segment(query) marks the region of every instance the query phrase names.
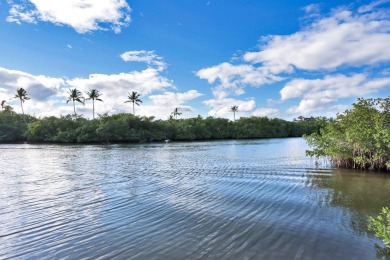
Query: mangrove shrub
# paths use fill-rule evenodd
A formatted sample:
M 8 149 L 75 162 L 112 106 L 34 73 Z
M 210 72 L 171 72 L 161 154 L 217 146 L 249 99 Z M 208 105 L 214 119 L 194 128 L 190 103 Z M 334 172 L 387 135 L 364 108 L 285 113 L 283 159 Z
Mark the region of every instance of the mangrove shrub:
M 299 137 L 305 134 L 318 133 L 320 128 L 328 122 L 326 118 L 312 118 L 291 122 L 280 119 L 270 119 L 266 117 L 243 117 L 233 122 L 227 119 L 210 117 L 204 118 L 200 116 L 193 118 L 181 119 L 157 120 L 153 117 L 141 117 L 126 113 L 120 113 L 112 115 L 104 114 L 93 120 L 89 120 L 77 115 L 69 115 L 57 117 L 51 116 L 38 119 L 27 115 L 24 120 L 23 116 L 13 112 L 4 111 L 0 113 L 0 142 L 12 142 L 19 141 L 65 143 L 93 143 L 102 142 L 106 143 L 162 141 L 168 139 L 181 141 L 227 139 L 241 139 L 287 137 Z
M 382 239 L 386 247 L 390 249 L 390 211 L 388 207 L 384 207 L 381 212 L 376 218 L 372 217 L 369 217 L 369 220 L 368 229 L 375 232 L 375 236 Z
M 360 98 L 357 102 L 353 104 L 353 108 L 346 111 L 342 114 L 337 115 L 337 118 L 326 125 L 320 131 L 320 133 L 314 133 L 305 137 L 312 150 L 307 151 L 307 155 L 319 157 L 324 156 L 329 157 L 334 164 L 340 167 L 354 168 L 376 170 L 390 170 L 390 98 L 366 99 Z

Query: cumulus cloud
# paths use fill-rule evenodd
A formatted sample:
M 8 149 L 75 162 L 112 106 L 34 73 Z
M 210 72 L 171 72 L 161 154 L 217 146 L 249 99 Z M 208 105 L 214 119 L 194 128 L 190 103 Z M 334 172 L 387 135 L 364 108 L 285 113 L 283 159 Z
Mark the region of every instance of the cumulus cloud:
M 6 100 L 10 104 L 11 104 L 16 112 L 22 113 L 18 100 L 14 98 L 17 89 L 22 88 L 26 89 L 28 94 L 31 99 L 27 102 L 24 105 L 26 111 L 31 114 L 40 114 L 41 109 L 46 110 L 51 109 L 50 100 L 57 97 L 57 95 L 61 87 L 65 86 L 65 80 L 61 78 L 48 77 L 43 75 L 33 75 L 20 71 L 3 68 L 0 67 L 0 96 L 1 100 Z
M 226 62 L 218 65 L 203 69 L 199 70 L 196 74 L 199 78 L 208 80 L 206 81 L 211 84 L 218 81 L 220 84 L 214 88 L 213 92 L 214 96 L 220 99 L 227 97 L 229 94 L 233 93 L 236 95 L 240 95 L 245 93 L 244 88 L 246 86 L 257 86 L 282 80 L 283 78 L 274 75 L 269 73 L 268 70 L 261 68 L 257 68 L 251 65 L 247 64 L 234 65 L 230 63 Z
M 123 102 L 126 101 L 128 92 L 136 91 L 141 94 L 141 99 L 145 99 L 147 95 L 155 91 L 159 91 L 173 87 L 173 82 L 167 78 L 161 75 L 157 69 L 149 68 L 141 71 L 134 71 L 126 73 L 113 74 L 109 75 L 105 74 L 92 74 L 87 78 L 76 78 L 68 80 L 67 83 L 70 87 L 75 87 L 85 93 L 89 90 L 96 89 L 100 91 L 103 95 L 104 105 L 100 106 L 97 110 L 98 113 L 113 112 L 124 112 L 129 110 L 129 105 Z M 63 96 L 67 95 L 65 89 L 63 92 Z
M 390 24 L 388 13 L 384 11 L 371 12 L 362 14 L 358 14 L 346 9 L 337 9 L 329 16 L 318 20 L 313 23 L 307 28 L 296 33 L 286 36 L 274 35 L 261 38 L 262 43 L 260 51 L 248 52 L 244 55 L 244 60 L 254 64 L 260 64 L 265 68 L 276 74 L 293 72 L 296 68 L 298 69 L 311 71 L 316 70 L 331 70 L 344 66 L 357 67 L 385 62 L 390 60 L 390 48 L 388 48 L 388 42 L 390 42 Z
M 21 71 L 5 69 L 0 67 L 0 84 L 3 90 L 5 98 L 9 98 L 13 97 L 19 87 L 20 88 L 29 89 L 29 94 L 32 98 L 40 100 L 47 100 L 52 96 L 57 93 L 58 89 L 66 83 L 63 78 L 57 78 L 49 77 L 41 75 L 36 76 Z
M 148 95 L 156 91 L 162 91 L 173 87 L 172 81 L 161 75 L 157 69 L 150 68 L 140 71 L 107 75 L 108 74 L 92 74 L 85 78 L 76 78 L 70 79 L 49 77 L 41 75 L 36 76 L 20 71 L 6 69 L 0 67 L 0 98 L 12 104 L 16 111 L 20 112 L 17 100 L 13 99 L 17 88 L 24 87 L 31 98 L 32 99 L 25 103 L 26 111 L 31 114 L 35 114 L 39 116 L 67 114 L 72 112 L 72 107 L 66 103 L 69 88 L 76 88 L 85 94 L 92 89 L 98 89 L 103 96 L 104 103 L 99 103 L 96 107 L 97 113 L 112 113 L 129 111 L 130 107 L 123 102 L 127 100 L 127 92 L 136 91 L 141 94 L 141 99 L 145 100 Z M 92 106 L 92 102 L 86 102 L 85 106 L 79 105 L 78 112 L 88 117 L 91 113 Z M 190 100 L 189 96 L 196 96 L 196 93 L 190 91 L 181 95 L 177 95 L 183 104 L 186 100 Z
M 7 20 L 9 22 L 15 22 L 19 24 L 23 22 L 30 23 L 36 23 L 39 21 L 50 22 L 59 25 L 63 25 L 70 26 L 79 33 L 84 33 L 97 30 L 108 30 L 108 27 L 116 33 L 120 32 L 122 28 L 128 26 L 131 20 L 130 15 L 131 9 L 125 0 L 61 0 L 54 1 L 50 0 L 14 0 L 9 1 L 11 6 Z
M 140 93 L 144 95 L 149 94 L 154 91 L 163 89 L 172 86 L 172 81 L 163 76 L 160 75 L 158 70 L 151 68 L 140 71 L 134 71 L 126 73 L 113 74 L 109 75 L 105 74 L 92 74 L 87 78 L 76 78 L 68 80 L 67 83 L 72 87 L 76 87 L 84 91 L 95 88 L 105 90 L 113 95 L 120 93 L 126 93 L 129 91 L 135 91 Z
M 255 87 L 280 81 L 290 78 L 290 80 L 280 92 L 282 102 L 291 99 L 296 99 L 297 105 L 289 109 L 287 113 L 302 113 L 306 114 L 324 109 L 336 110 L 340 108 L 339 99 L 357 96 L 361 97 L 378 91 L 389 85 L 388 71 L 384 70 L 380 73 L 375 72 L 377 68 L 383 67 L 390 62 L 390 49 L 387 45 L 390 41 L 390 13 L 388 9 L 382 8 L 389 0 L 378 0 L 355 9 L 353 5 L 333 9 L 328 15 L 321 15 L 319 4 L 314 4 L 304 7 L 304 25 L 300 30 L 290 35 L 272 35 L 261 37 L 258 51 L 247 52 L 230 62 L 226 62 L 199 70 L 196 74 L 199 78 L 207 80 L 209 84 L 213 85 L 213 93 L 216 98 L 222 100 L 227 100 L 230 95 L 238 95 L 243 94 L 248 86 Z M 211 114 L 224 114 L 229 110 L 229 106 L 221 107 L 213 103 Z M 258 109 L 253 115 L 263 115 L 267 112 L 278 113 L 273 108 L 265 110 Z M 312 78 L 319 79 L 303 79 L 302 75 Z M 281 103 L 275 101 L 273 105 Z
M 328 107 L 342 98 L 362 96 L 376 92 L 390 85 L 390 77 L 376 78 L 369 79 L 366 75 L 361 73 L 350 76 L 339 74 L 338 75 L 326 76 L 321 79 L 295 79 L 287 83 L 281 91 L 280 90 L 281 99 L 284 100 L 296 98 L 300 98 L 301 100 L 298 106 L 294 106 L 287 111 L 292 114 L 297 113 L 306 114 Z
M 199 92 L 196 90 L 190 90 L 188 91 L 183 93 L 165 92 L 163 94 L 159 95 L 153 95 L 149 96 L 149 98 L 154 104 L 159 106 L 172 108 L 179 107 L 184 103 L 191 100 L 195 99 L 203 95 L 203 94 Z
M 273 118 L 278 116 L 279 114 L 279 110 L 275 108 L 259 108 L 255 110 L 252 113 L 253 116 L 262 117 L 266 117 Z
M 312 23 L 300 31 L 290 35 L 273 35 L 262 37 L 259 51 L 247 52 L 241 58 L 241 64 L 233 64 L 226 62 L 199 70 L 196 74 L 199 78 L 207 80 L 209 84 L 220 83 L 214 89 L 214 95 L 218 98 L 224 98 L 232 94 L 239 95 L 245 93 L 245 86 L 259 86 L 283 80 L 283 75 L 295 72 L 297 69 L 311 71 L 335 70 L 340 67 L 358 67 L 386 62 L 390 61 L 390 49 L 387 44 L 390 40 L 390 23 L 388 13 L 383 10 L 361 13 L 351 11 L 345 8 L 335 9 L 329 16 L 319 17 L 319 5 L 310 5 L 305 8 L 307 15 L 316 14 L 316 19 L 311 19 Z M 377 1 L 371 5 L 372 8 L 386 1 Z
M 240 117 L 242 115 L 247 115 L 248 112 L 252 112 L 256 108 L 256 104 L 255 100 L 248 100 L 246 101 L 238 100 L 230 98 L 225 98 L 223 99 L 212 99 L 204 101 L 203 104 L 204 104 L 212 109 L 208 112 L 209 117 L 210 116 L 217 117 L 226 117 L 233 118 L 233 115 L 231 111 L 231 107 L 234 106 L 238 106 L 238 113 L 236 113 L 236 117 Z
M 162 94 L 149 96 L 149 98 L 153 104 L 151 105 L 145 105 L 142 109 L 142 113 L 147 116 L 154 116 L 158 118 L 166 119 L 172 113 L 175 108 L 179 108 L 179 111 L 183 113 L 182 117 L 188 117 L 195 116 L 196 109 L 191 106 L 187 105 L 186 106 L 186 102 L 193 100 L 203 95 L 196 90 L 191 90 L 182 93 L 180 92 L 165 92 Z
M 148 64 L 149 65 L 155 66 L 161 70 L 164 70 L 167 66 L 162 57 L 156 55 L 154 51 L 151 51 L 142 50 L 138 51 L 128 51 L 121 54 L 120 57 L 126 62 L 143 62 Z

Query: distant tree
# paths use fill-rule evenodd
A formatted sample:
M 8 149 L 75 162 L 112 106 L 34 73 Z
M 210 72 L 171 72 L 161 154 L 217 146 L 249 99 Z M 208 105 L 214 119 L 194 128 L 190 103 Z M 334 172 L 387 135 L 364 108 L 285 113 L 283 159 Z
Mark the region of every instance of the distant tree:
M 20 102 L 22 110 L 23 116 L 24 114 L 23 103 L 27 100 L 31 99 L 29 98 L 27 93 L 25 89 L 21 88 L 20 87 L 17 91 L 17 93 L 14 98 L 19 98 L 20 100 Z
M 2 109 L 4 110 L 6 105 L 6 101 L 4 100 L 2 100 L 1 105 Z
M 173 116 L 176 120 L 177 118 L 177 116 L 182 114 L 183 113 L 179 112 L 179 108 L 175 108 L 173 112 L 172 113 Z
M 4 107 L 4 111 L 13 111 L 13 108 L 9 105 L 5 105 Z
M 75 88 L 73 89 L 69 89 L 68 95 L 69 94 L 67 102 L 72 101 L 74 106 L 74 115 L 76 115 L 75 102 L 76 101 L 80 103 L 84 104 L 84 101 L 81 99 L 84 99 L 81 92 Z
M 235 120 L 235 114 L 238 110 L 238 106 L 232 106 L 231 108 L 231 112 L 235 113 L 234 114 L 234 122 Z
M 142 100 L 139 99 L 140 95 L 141 94 L 137 94 L 139 93 L 133 91 L 131 94 L 129 91 L 128 96 L 128 100 L 124 102 L 126 103 L 129 102 L 133 103 L 133 115 L 135 115 L 135 106 L 134 106 L 135 104 L 139 106 L 139 103 L 142 103 Z
M 102 94 L 100 94 L 98 90 L 94 89 L 91 89 L 93 90 L 87 92 L 88 98 L 85 100 L 93 100 L 93 119 L 95 118 L 94 116 L 95 112 L 95 108 L 94 103 L 95 100 L 102 101 L 103 103 L 103 100 L 99 98 Z
M 14 109 L 9 105 L 6 104 L 8 103 L 4 100 L 2 100 L 1 104 L 2 110 L 7 111 L 11 111 Z

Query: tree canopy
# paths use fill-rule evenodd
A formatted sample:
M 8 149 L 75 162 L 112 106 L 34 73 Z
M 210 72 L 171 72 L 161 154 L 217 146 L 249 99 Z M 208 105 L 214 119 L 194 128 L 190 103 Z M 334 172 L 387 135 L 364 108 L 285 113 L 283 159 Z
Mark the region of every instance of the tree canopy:
M 328 124 L 318 133 L 314 133 L 305 137 L 312 150 L 307 151 L 308 155 L 317 157 L 324 156 L 329 157 L 334 164 L 340 167 L 354 168 L 376 170 L 390 170 L 390 98 L 366 99 L 360 98 L 357 102 L 353 104 L 353 108 L 345 111 L 343 114 L 339 114 L 336 119 Z
M 83 97 L 81 92 L 75 88 L 73 89 L 69 89 L 68 94 L 69 94 L 67 102 L 71 101 L 73 102 L 74 110 L 74 115 L 76 115 L 75 101 L 79 102 L 80 103 L 84 104 L 84 97 Z
M 2 110 L 0 114 L 0 142 L 16 142 L 20 141 L 37 142 L 70 143 L 105 143 L 162 141 L 167 139 L 180 141 L 203 140 L 230 139 L 268 138 L 277 137 L 297 137 L 319 131 L 319 128 L 325 124 L 327 120 L 323 118 L 319 118 L 309 121 L 301 121 L 291 122 L 280 119 L 272 119 L 264 117 L 257 117 L 241 118 L 234 122 L 224 118 L 215 118 L 211 117 L 203 118 L 199 116 L 194 118 L 171 120 L 157 120 L 153 117 L 141 117 L 126 113 L 110 115 L 103 114 L 93 120 L 89 120 L 77 115 L 69 115 L 58 117 L 53 116 L 41 118 L 35 118 L 26 114 L 26 122 L 22 121 L 22 116 L 12 111 Z
M 124 102 L 126 103 L 130 102 L 133 103 L 133 115 L 135 115 L 135 108 L 134 104 L 135 105 L 139 106 L 142 101 L 140 98 L 140 94 L 139 94 L 136 92 L 132 91 L 132 93 L 129 92 L 128 95 L 128 100 Z

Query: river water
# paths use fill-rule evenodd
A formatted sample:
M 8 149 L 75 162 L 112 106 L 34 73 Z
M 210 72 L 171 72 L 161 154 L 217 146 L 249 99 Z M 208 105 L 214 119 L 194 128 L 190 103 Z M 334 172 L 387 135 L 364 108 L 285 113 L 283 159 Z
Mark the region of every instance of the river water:
M 302 138 L 286 139 L 168 143 L 129 145 L 0 145 L 0 259 L 14 258 L 19 259 L 235 259 L 374 259 L 383 253 L 381 240 L 367 233 L 367 217 L 378 213 L 383 206 L 390 206 L 390 176 L 385 174 L 335 169 L 324 161 L 317 162 L 305 156 L 306 144 Z

